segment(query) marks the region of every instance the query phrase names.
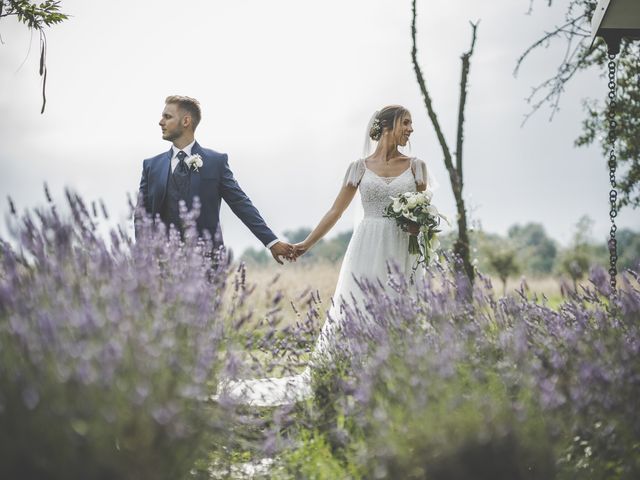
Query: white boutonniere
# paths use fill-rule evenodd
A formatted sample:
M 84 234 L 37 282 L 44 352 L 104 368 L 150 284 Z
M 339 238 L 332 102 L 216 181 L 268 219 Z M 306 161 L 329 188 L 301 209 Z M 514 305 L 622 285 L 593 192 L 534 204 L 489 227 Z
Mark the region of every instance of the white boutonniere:
M 201 156 L 199 154 L 195 154 L 190 156 L 185 160 L 185 162 L 189 168 L 193 168 L 196 172 L 198 172 L 200 167 L 202 167 L 203 163 Z

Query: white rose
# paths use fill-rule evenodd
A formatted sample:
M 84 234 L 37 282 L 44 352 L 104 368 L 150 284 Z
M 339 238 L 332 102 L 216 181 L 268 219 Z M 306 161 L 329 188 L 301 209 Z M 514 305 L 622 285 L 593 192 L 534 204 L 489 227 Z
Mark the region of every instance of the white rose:
M 418 200 L 415 196 L 413 196 L 409 198 L 407 202 L 407 206 L 411 209 L 415 208 L 417 206 Z
M 398 199 L 394 199 L 393 203 L 392 208 L 395 213 L 399 213 L 401 212 L 403 208 L 402 205 Z
M 186 159 L 186 163 L 190 168 L 194 167 L 197 172 L 198 168 L 202 167 L 203 163 L 202 159 L 199 154 L 195 154 L 193 155 L 192 155 Z
M 433 194 L 431 191 L 427 190 L 423 191 L 425 192 L 422 192 L 427 201 L 428 202 L 430 202 L 432 200 Z

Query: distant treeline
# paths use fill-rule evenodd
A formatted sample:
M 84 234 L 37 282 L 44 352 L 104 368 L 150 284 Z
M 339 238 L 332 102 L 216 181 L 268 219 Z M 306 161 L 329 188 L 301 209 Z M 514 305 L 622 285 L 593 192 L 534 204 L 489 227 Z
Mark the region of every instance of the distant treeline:
M 506 236 L 475 230 L 471 232 L 472 257 L 480 271 L 498 274 L 507 271 L 509 276 L 520 273 L 532 276 L 541 276 L 558 273 L 566 273 L 573 277 L 581 278 L 592 265 L 597 264 L 608 267 L 608 251 L 605 238 L 598 242 L 591 237 L 592 220 L 585 216 L 580 219 L 575 226 L 572 243 L 564 249 L 553 239 L 548 236 L 543 226 L 538 223 L 511 226 Z M 337 262 L 341 260 L 345 252 L 352 233 L 348 230 L 329 239 L 324 239 L 297 261 L 304 262 Z M 640 233 L 629 229 L 620 229 L 617 234 L 619 257 L 618 265 L 620 269 L 629 268 L 637 269 L 640 261 Z M 273 261 L 265 249 L 247 248 L 240 258 L 246 262 L 253 264 L 268 264 Z M 283 232 L 287 241 L 294 243 L 304 240 L 311 230 L 307 228 Z M 442 252 L 450 251 L 457 236 L 454 231 L 440 236 Z

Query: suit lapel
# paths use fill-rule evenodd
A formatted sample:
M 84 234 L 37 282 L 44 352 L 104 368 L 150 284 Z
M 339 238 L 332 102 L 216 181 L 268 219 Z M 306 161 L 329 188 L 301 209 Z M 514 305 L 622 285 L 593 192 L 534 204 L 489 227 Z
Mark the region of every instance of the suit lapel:
M 188 200 L 189 208 L 191 208 L 192 204 L 193 197 L 197 195 L 200 196 L 200 172 L 195 170 L 196 169 L 191 168 L 189 177 L 190 179 L 190 186 Z M 197 142 L 195 142 L 192 148 L 191 155 L 199 154 L 204 160 L 204 153 L 201 148 Z
M 159 169 L 158 176 L 160 180 L 158 187 L 160 194 L 160 206 L 164 203 L 165 198 L 167 189 L 167 186 L 171 169 L 172 147 L 168 152 L 164 155 L 161 162 L 159 162 Z

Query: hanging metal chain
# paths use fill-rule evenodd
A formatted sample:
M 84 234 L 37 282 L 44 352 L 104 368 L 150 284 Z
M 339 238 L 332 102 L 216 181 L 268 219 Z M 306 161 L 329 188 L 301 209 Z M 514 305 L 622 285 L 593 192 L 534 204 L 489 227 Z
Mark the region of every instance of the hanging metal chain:
M 616 55 L 609 53 L 608 72 L 608 77 L 609 81 L 608 85 L 609 91 L 608 95 L 609 101 L 607 116 L 609 125 L 608 138 L 608 142 L 610 146 L 608 166 L 609 168 L 609 177 L 611 188 L 609 195 L 610 210 L 609 215 L 611 224 L 610 233 L 608 244 L 610 259 L 609 266 L 610 284 L 612 291 L 612 296 L 615 297 L 617 293 L 617 242 L 616 237 L 617 227 L 615 221 L 618 213 L 617 206 L 617 199 L 618 195 L 616 178 L 617 158 L 615 151 L 618 135 L 618 124 L 616 118 L 617 109 L 616 86 Z

